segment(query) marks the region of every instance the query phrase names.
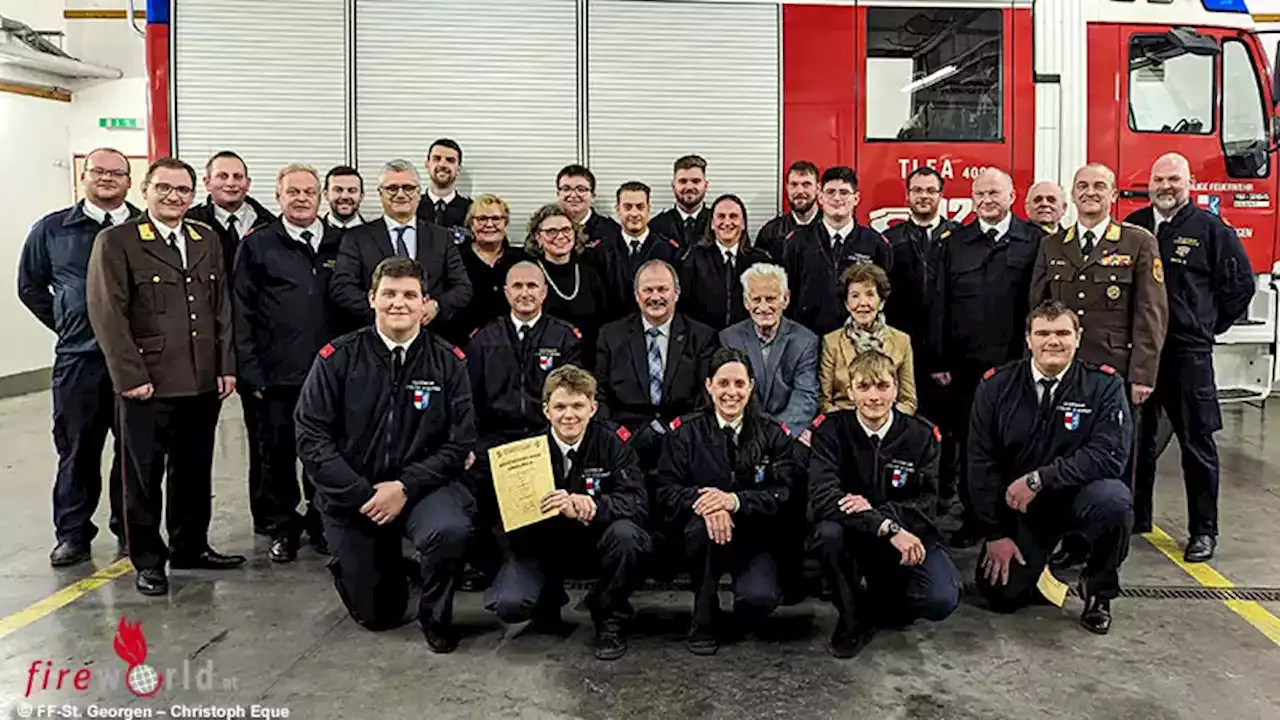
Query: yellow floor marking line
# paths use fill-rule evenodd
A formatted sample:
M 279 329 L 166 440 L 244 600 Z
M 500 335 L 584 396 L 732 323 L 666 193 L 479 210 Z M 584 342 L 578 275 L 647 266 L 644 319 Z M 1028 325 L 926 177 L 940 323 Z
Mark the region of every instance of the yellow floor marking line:
M 133 567 L 129 559 L 124 558 L 106 567 L 11 615 L 0 619 L 0 640 L 70 604 L 86 594 L 102 587 L 119 577 L 133 571 Z

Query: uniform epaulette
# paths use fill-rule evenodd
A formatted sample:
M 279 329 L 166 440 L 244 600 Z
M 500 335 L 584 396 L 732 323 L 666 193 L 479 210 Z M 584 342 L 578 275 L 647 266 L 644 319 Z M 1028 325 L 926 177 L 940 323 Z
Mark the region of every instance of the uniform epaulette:
M 214 228 L 209 224 L 201 220 L 192 218 L 188 216 L 184 218 L 184 222 L 193 225 L 199 226 L 212 231 Z
M 781 421 L 779 424 L 783 431 L 788 435 L 792 434 L 791 433 L 790 429 L 787 423 Z
M 679 242 L 672 238 L 668 238 L 667 241 L 673 248 L 677 249 L 681 248 Z
M 616 434 L 624 443 L 629 441 L 632 436 L 631 432 L 624 426 L 619 425 L 616 431 Z
M 452 346 L 452 351 L 455 356 L 460 360 L 466 361 L 466 355 L 462 349 L 456 346 Z
M 982 376 L 984 380 L 989 379 L 995 375 L 998 370 L 994 367 L 987 370 Z
M 934 438 L 938 443 L 942 442 L 942 438 L 940 430 L 935 424 L 932 429 L 932 433 Z
M 794 228 L 793 230 L 789 231 L 783 238 L 784 241 L 790 239 L 791 237 L 795 235 L 796 231 Z
M 810 428 L 816 428 L 820 426 L 825 420 L 825 414 L 820 414 L 815 417 L 811 424 Z
M 599 246 L 602 241 L 599 239 L 591 241 L 584 246 L 584 247 L 593 249 L 598 246 Z
M 669 423 L 669 430 L 673 431 L 677 430 L 682 424 L 681 418 L 677 416 Z
M 482 329 L 478 327 L 477 327 L 470 332 L 469 336 L 470 338 L 474 338 L 477 333 Z
M 939 236 L 939 240 L 945 239 L 953 233 L 952 229 L 947 229 L 942 232 Z
M 576 326 L 572 327 L 572 331 L 576 338 L 581 339 L 583 338 L 581 331 Z
M 332 343 L 328 343 L 319 350 L 319 356 L 324 359 L 328 358 L 337 350 Z
M 1106 374 L 1115 375 L 1117 371 L 1109 365 L 1105 364 L 1098 365 L 1098 370 Z

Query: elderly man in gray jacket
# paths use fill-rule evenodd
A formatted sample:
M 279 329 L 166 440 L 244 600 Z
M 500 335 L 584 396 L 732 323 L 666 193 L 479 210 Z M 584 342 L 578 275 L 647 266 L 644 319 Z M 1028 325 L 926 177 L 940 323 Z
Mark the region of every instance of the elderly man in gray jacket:
M 756 381 L 755 394 L 763 413 L 786 426 L 791 435 L 800 435 L 817 415 L 819 404 L 818 374 L 820 339 L 812 331 L 782 316 L 790 300 L 787 274 L 783 268 L 773 264 L 759 263 L 747 269 L 742 275 L 744 302 L 751 317 L 721 330 L 719 337 L 722 346 L 743 350 L 750 359 Z

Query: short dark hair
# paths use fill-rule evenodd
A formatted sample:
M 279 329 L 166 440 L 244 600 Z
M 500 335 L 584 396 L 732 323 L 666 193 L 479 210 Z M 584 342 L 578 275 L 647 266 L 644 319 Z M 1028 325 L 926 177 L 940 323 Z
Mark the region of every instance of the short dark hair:
M 429 158 L 431 152 L 435 147 L 440 146 L 454 150 L 458 155 L 458 164 L 461 165 L 463 160 L 462 150 L 459 144 L 454 140 L 447 138 L 441 138 L 434 141 L 429 147 L 427 153 Z
M 942 176 L 935 168 L 927 166 L 921 166 L 912 171 L 907 175 L 905 183 L 908 188 L 911 182 L 914 178 L 923 176 L 936 178 L 939 184 L 940 192 L 945 186 L 945 181 Z
M 615 200 L 620 200 L 621 193 L 625 191 L 636 192 L 643 192 L 647 202 L 651 196 L 651 188 L 643 182 L 637 181 L 628 181 L 619 186 L 616 192 Z
M 557 187 L 563 177 L 585 177 L 588 181 L 592 193 L 596 192 L 596 178 L 589 168 L 583 165 L 574 163 L 566 166 L 560 170 L 556 177 L 556 181 Z
M 414 278 L 418 280 L 423 290 L 425 291 L 425 273 L 423 267 L 416 259 L 393 256 L 383 260 L 375 267 L 372 277 L 371 289 L 376 292 L 382 278 Z
M 858 179 L 855 171 L 846 166 L 833 166 L 824 171 L 821 176 L 820 185 L 824 187 L 827 183 L 837 181 L 846 182 L 851 185 L 852 189 L 856 191 L 858 188 Z
M 117 149 L 110 147 L 99 147 L 92 150 L 84 156 L 85 169 L 88 168 L 90 159 L 95 155 L 101 153 L 113 154 L 117 156 L 124 162 L 126 175 L 130 173 L 130 160 L 124 153 Z
M 673 164 L 673 173 L 680 170 L 699 169 L 705 173 L 707 166 L 706 160 L 700 156 L 695 154 L 691 154 L 678 157 Z
M 891 286 L 886 272 L 879 266 L 873 263 L 863 261 L 847 266 L 840 276 L 840 284 L 843 291 L 843 296 L 847 297 L 850 286 L 854 284 L 869 283 L 873 284 L 878 294 L 882 300 L 887 299 L 891 291 Z
M 326 174 L 324 181 L 324 190 L 328 191 L 330 183 L 330 179 L 334 177 L 351 176 L 357 177 L 360 182 L 360 188 L 363 193 L 363 178 L 357 169 L 351 166 L 343 165 L 339 165 L 330 169 Z
M 1026 322 L 1026 331 L 1030 333 L 1033 322 L 1038 319 L 1052 321 L 1064 315 L 1069 316 L 1075 329 L 1080 330 L 1080 322 L 1075 312 L 1058 300 L 1047 299 L 1042 301 L 1029 312 Z
M 807 174 L 818 178 L 820 174 L 818 167 L 810 161 L 801 159 L 794 162 L 789 166 L 786 175 L 788 178 L 791 173 Z
M 193 187 L 196 183 L 196 172 L 192 166 L 185 162 L 173 157 L 161 157 L 150 164 L 144 177 L 144 184 L 149 184 L 155 172 L 160 169 L 183 170 L 187 172 L 191 180 Z
M 248 174 L 247 164 L 242 157 L 233 151 L 228 150 L 224 150 L 216 153 L 210 157 L 206 164 L 205 170 L 207 174 L 211 173 L 214 162 L 220 159 L 234 159 L 238 161 L 245 170 L 246 177 Z

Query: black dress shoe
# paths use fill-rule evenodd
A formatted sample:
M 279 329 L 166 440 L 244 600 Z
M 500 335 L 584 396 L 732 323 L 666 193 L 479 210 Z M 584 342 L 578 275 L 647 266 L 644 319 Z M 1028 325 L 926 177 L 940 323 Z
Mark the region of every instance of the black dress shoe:
M 1086 629 L 1096 634 L 1103 635 L 1108 634 L 1111 624 L 1112 618 L 1109 604 L 1109 600 L 1096 597 L 1091 597 L 1086 600 L 1086 606 L 1080 617 L 1080 624 Z
M 278 563 L 286 563 L 296 560 L 298 552 L 298 543 L 291 537 L 284 536 L 273 539 L 269 552 L 270 561 Z
M 459 641 L 458 634 L 452 626 L 431 620 L 422 629 L 429 648 L 432 652 L 442 654 L 449 653 L 456 649 Z
M 197 555 L 188 557 L 176 556 L 171 559 L 170 566 L 175 569 L 209 569 L 213 570 L 230 569 L 238 567 L 246 562 L 246 557 L 237 555 L 224 555 L 209 549 Z
M 50 562 L 53 567 L 70 567 L 88 561 L 91 556 L 90 545 L 72 541 L 61 541 L 52 551 L 50 555 Z
M 851 626 L 841 621 L 832 635 L 829 645 L 829 651 L 834 657 L 842 659 L 849 659 L 857 656 L 871 641 L 875 636 L 878 630 L 875 626 L 865 623 L 857 623 Z
M 595 655 L 597 659 L 604 661 L 610 661 L 618 659 L 625 655 L 627 651 L 627 644 L 619 628 L 607 625 L 597 631 L 595 646 Z
M 1213 557 L 1216 547 L 1216 537 L 1209 535 L 1192 535 L 1186 547 L 1184 554 L 1184 561 L 1191 563 L 1205 562 Z
M 129 556 L 127 544 L 125 540 L 119 537 L 116 542 L 115 560 L 119 560 Z
M 328 543 L 323 531 L 308 531 L 308 541 L 313 550 L 317 553 L 323 555 L 329 555 L 330 552 Z
M 687 639 L 687 645 L 689 649 L 694 655 L 705 656 L 715 655 L 718 651 L 719 647 L 719 643 L 715 634 L 695 624 L 691 629 Z
M 142 594 L 150 596 L 162 596 L 167 594 L 169 590 L 168 581 L 164 571 L 160 569 L 145 569 L 138 572 L 135 585 L 137 590 Z

